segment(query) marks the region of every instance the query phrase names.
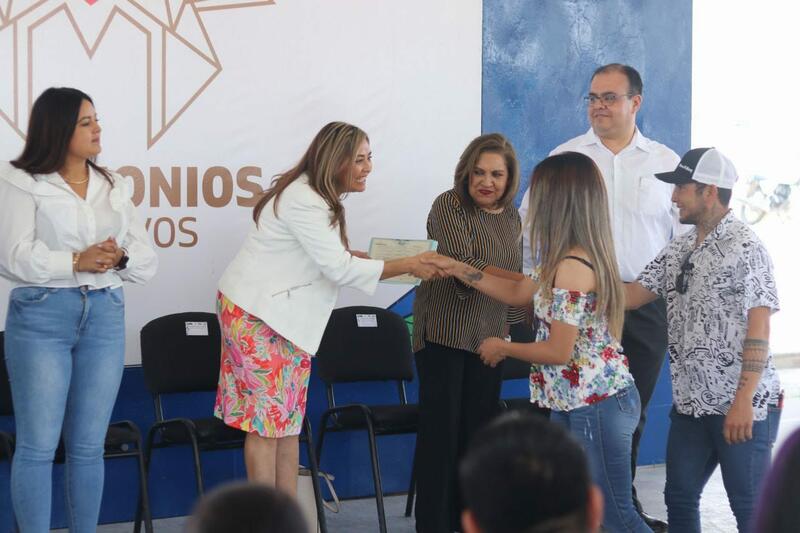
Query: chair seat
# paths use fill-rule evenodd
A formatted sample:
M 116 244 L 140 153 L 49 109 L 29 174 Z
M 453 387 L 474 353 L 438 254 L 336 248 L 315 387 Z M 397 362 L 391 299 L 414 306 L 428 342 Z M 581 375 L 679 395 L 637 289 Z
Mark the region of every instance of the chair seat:
M 0 460 L 9 460 L 12 458 L 8 456 L 7 447 L 13 452 L 15 445 L 15 435 L 10 433 L 4 432 L 0 432 Z
M 117 454 L 126 454 L 137 451 L 137 447 L 141 437 L 137 427 L 131 423 L 123 422 L 109 424 L 104 445 L 104 454 L 106 457 Z M 56 450 L 54 457 L 54 462 L 58 464 L 64 464 L 66 457 L 64 441 L 61 439 Z
M 141 438 L 139 431 L 133 427 L 111 425 L 108 429 L 105 442 L 105 453 L 113 453 L 126 452 L 135 450 Z
M 218 418 L 214 417 L 206 417 L 208 418 L 190 419 L 195 425 L 198 442 L 203 445 L 220 444 L 241 445 L 246 435 L 244 431 L 228 426 Z M 184 426 L 178 423 L 171 423 L 164 428 L 161 434 L 162 442 L 171 444 L 186 443 L 190 441 L 189 436 Z
M 501 403 L 504 404 L 504 408 L 510 410 L 519 410 L 536 409 L 535 405 L 531 403 L 530 398 L 526 397 L 520 398 L 512 398 L 500 399 Z
M 400 404 L 380 406 L 364 406 L 371 413 L 375 434 L 392 434 L 413 433 L 417 431 L 419 419 L 419 409 L 417 404 Z M 366 424 L 362 409 L 348 409 L 337 413 L 333 419 L 334 425 L 330 430 L 338 431 L 364 429 Z

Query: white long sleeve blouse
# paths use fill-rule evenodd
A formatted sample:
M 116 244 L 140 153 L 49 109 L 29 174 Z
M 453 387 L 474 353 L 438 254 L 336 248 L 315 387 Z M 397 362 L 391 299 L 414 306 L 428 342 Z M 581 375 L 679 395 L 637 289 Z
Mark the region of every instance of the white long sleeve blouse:
M 120 287 L 124 280 L 142 284 L 156 273 L 158 261 L 143 224 L 137 216 L 135 207 L 132 202 L 133 184 L 131 179 L 112 172 L 113 187 L 100 173 L 90 169 L 86 199 L 80 198 L 57 173 L 33 176 L 7 163 L 0 163 L 0 276 L 10 280 L 14 286 L 38 286 L 58 288 L 85 286 L 94 289 Z M 119 245 L 127 250 L 129 261 L 125 269 L 101 273 L 73 272 L 72 255 L 110 237 L 114 237 Z

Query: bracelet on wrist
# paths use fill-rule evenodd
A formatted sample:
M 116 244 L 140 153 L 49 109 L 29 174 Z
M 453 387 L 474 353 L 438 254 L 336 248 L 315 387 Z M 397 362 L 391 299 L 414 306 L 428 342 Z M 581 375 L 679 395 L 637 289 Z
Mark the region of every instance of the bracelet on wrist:
M 79 252 L 73 252 L 72 257 L 72 266 L 73 272 L 79 272 L 78 267 L 80 259 L 81 253 Z
M 129 261 L 129 257 L 126 249 L 125 248 L 121 248 L 123 254 L 120 260 L 114 268 L 114 269 L 118 271 L 123 270 L 126 268 Z

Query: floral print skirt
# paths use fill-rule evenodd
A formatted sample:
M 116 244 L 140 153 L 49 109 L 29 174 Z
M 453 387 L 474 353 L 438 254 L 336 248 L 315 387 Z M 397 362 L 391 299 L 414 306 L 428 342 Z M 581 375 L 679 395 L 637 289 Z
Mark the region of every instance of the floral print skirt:
M 217 299 L 217 311 L 221 326 L 222 336 L 221 366 L 214 414 L 228 425 L 266 437 L 275 438 L 298 435 L 301 431 L 303 418 L 306 410 L 306 399 L 311 367 L 310 360 L 311 356 L 275 331 L 257 317 L 250 315 L 218 292 Z

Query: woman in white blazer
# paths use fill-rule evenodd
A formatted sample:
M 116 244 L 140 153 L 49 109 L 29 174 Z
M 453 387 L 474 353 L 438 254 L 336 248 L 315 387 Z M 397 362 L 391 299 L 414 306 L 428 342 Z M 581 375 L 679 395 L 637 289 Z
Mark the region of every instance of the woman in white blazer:
M 24 150 L 16 160 L 0 165 L 0 275 L 12 282 L 5 329 L 5 353 L 14 407 L 17 442 L 11 470 L 11 495 L 20 531 L 39 533 L 50 530 L 52 460 L 62 434 L 66 453 L 66 489 L 70 532 L 96 531 L 104 480 L 104 441 L 124 367 L 125 338 L 123 281 L 142 283 L 154 276 L 158 260 L 131 201 L 132 181 L 96 165 L 93 161 L 100 151 L 100 128 L 90 96 L 71 88 L 51 88 L 43 92 L 33 105 Z
M 255 224 L 238 254 L 223 274 L 216 303 L 224 340 L 215 414 L 227 424 L 247 432 L 244 453 L 248 479 L 273 485 L 291 494 L 296 494 L 298 455 L 298 438 L 305 413 L 307 388 L 310 375 L 310 356 L 316 352 L 341 286 L 354 287 L 372 295 L 379 280 L 409 272 L 426 280 L 438 272 L 420 262 L 422 255 L 389 261 L 371 260 L 362 253 L 349 251 L 342 198 L 343 194 L 365 191 L 367 177 L 372 168 L 369 139 L 360 128 L 341 122 L 333 122 L 322 128 L 296 166 L 276 178 L 253 210 Z

